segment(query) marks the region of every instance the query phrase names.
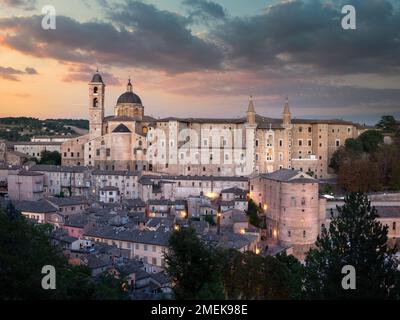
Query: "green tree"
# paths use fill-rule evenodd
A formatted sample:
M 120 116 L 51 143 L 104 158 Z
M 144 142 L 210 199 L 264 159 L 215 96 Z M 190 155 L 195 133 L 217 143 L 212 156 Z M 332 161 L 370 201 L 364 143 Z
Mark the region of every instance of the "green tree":
M 362 144 L 363 148 L 364 151 L 368 153 L 375 152 L 378 148 L 384 142 L 384 138 L 381 132 L 374 130 L 369 130 L 364 132 L 356 139 Z
M 123 280 L 111 280 L 106 274 L 95 281 L 90 275 L 90 270 L 86 267 L 81 266 L 73 267 L 68 265 L 66 260 L 59 248 L 52 245 L 49 240 L 49 234 L 52 228 L 48 225 L 35 224 L 29 221 L 16 210 L 11 204 L 4 209 L 0 209 L 0 300 L 19 300 L 68 299 L 81 300 L 96 299 L 120 299 L 127 296 L 120 285 Z M 46 265 L 54 266 L 56 270 L 56 290 L 43 290 L 41 284 L 43 278 L 42 269 Z
M 53 298 L 54 291 L 50 290 L 42 290 L 41 283 L 43 276 L 41 272 L 43 266 L 48 265 L 52 265 L 58 270 L 64 267 L 66 261 L 58 253 L 56 249 L 50 245 L 48 237 L 49 230 L 47 226 L 28 223 L 24 217 L 11 206 L 4 210 L 0 210 L 0 295 L 0 299 L 4 300 L 27 299 L 48 299 Z
M 354 193 L 347 195 L 343 207 L 337 207 L 339 216 L 333 217 L 328 230 L 323 230 L 321 236 L 317 239 L 316 248 L 309 251 L 306 257 L 304 284 L 304 293 L 306 298 L 317 299 L 380 299 L 399 298 L 400 289 L 399 284 L 399 271 L 397 271 L 397 264 L 392 251 L 387 248 L 387 227 L 376 220 L 377 216 L 376 209 L 371 204 L 366 195 L 359 193 Z M 343 290 L 342 285 L 342 268 L 347 265 L 354 266 L 356 273 L 356 290 Z
M 290 295 L 290 285 L 291 277 L 288 268 L 281 262 L 276 258 L 271 256 L 267 256 L 263 258 L 264 286 L 263 295 L 263 299 L 270 300 L 284 300 L 289 299 Z
M 174 295 L 176 299 L 224 299 L 221 273 L 222 265 L 220 260 L 221 256 L 217 250 L 204 244 L 197 236 L 193 228 L 182 228 L 174 232 L 169 239 L 169 251 L 165 254 L 166 268 L 167 272 L 173 280 L 174 286 Z
M 248 202 L 248 209 L 246 212 L 247 215 L 249 219 L 250 224 L 257 227 L 262 227 L 262 220 L 259 215 L 260 212 L 261 214 L 261 210 L 251 198 Z
M 205 221 L 208 222 L 211 226 L 215 226 L 216 225 L 215 218 L 213 215 L 205 215 L 204 218 Z
M 349 151 L 344 147 L 342 146 L 337 149 L 333 154 L 330 161 L 329 166 L 329 167 L 333 169 L 336 174 L 338 173 L 342 164 L 347 160 L 355 157 L 357 156 L 353 153 Z
M 52 165 L 61 165 L 61 155 L 59 152 L 55 151 L 52 152 L 48 151 L 42 151 L 40 161 L 38 162 L 39 164 Z
M 397 127 L 397 123 L 394 117 L 390 115 L 383 115 L 381 119 L 376 126 L 377 128 L 381 129 L 386 132 L 396 132 Z
M 288 282 L 289 292 L 289 299 L 293 299 L 297 300 L 302 298 L 302 281 L 304 274 L 304 269 L 302 264 L 292 255 L 288 255 L 284 252 L 277 255 L 276 257 L 289 271 L 289 278 Z
M 363 152 L 364 148 L 362 142 L 358 139 L 357 139 L 350 138 L 345 141 L 345 146 L 346 150 L 351 151 L 357 153 Z

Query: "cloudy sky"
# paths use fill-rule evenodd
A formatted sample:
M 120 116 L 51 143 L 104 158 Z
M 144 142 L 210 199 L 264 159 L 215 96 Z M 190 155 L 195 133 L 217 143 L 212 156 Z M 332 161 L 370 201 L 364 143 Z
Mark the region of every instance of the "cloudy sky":
M 98 66 L 106 83 L 106 108 L 109 115 L 118 97 L 124 91 L 129 75 L 133 78 L 134 91 L 141 97 L 147 114 L 155 116 L 239 117 L 244 115 L 249 95 L 253 95 L 257 113 L 279 118 L 286 95 L 289 96 L 292 112 L 295 117 L 320 118 L 342 118 L 364 123 L 375 123 L 383 113 L 400 117 L 400 2 L 395 0 L 201 0 L 151 0 L 145 1 L 115 0 L 0 0 L 0 116 L 12 116 L 23 115 L 43 118 L 56 117 L 87 118 L 87 83 Z M 357 30 L 344 30 L 341 26 L 343 4 L 353 4 L 357 13 Z M 56 30 L 42 30 L 42 7 L 47 4 L 53 5 L 57 12 Z

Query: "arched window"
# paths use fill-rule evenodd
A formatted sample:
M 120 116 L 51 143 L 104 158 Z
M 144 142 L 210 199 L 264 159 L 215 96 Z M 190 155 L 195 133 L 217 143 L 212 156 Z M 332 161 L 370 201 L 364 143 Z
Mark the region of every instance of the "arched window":
M 142 129 L 142 132 L 145 136 L 147 134 L 148 130 L 148 129 L 145 125 Z
M 94 87 L 94 91 L 93 89 L 94 94 L 97 94 L 98 92 L 98 87 Z
M 93 100 L 93 108 L 99 107 L 98 106 L 98 100 L 99 99 L 95 98 Z
M 306 205 L 306 200 L 304 196 L 301 200 L 301 205 L 304 206 Z
M 296 198 L 295 197 L 291 197 L 291 206 L 294 207 L 296 206 Z

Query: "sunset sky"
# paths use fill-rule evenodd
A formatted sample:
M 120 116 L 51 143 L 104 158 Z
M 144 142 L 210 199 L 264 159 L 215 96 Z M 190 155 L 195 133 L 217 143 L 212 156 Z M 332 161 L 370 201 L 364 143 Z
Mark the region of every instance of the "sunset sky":
M 125 91 L 128 76 L 132 76 L 134 90 L 142 99 L 146 114 L 156 117 L 243 117 L 246 109 L 249 95 L 254 95 L 256 111 L 265 116 L 280 117 L 285 97 L 289 96 L 292 114 L 299 118 L 342 118 L 364 123 L 376 123 L 382 114 L 391 114 L 400 119 L 400 0 L 348 0 L 344 1 L 300 0 L 150 0 L 146 1 L 80 0 L 0 0 L 0 116 L 32 116 L 42 118 L 87 118 L 88 92 L 87 84 L 98 67 L 106 84 L 106 113 L 110 115 L 119 95 Z M 357 11 L 357 30 L 344 30 L 341 26 L 343 4 L 353 4 Z M 55 30 L 42 30 L 42 7 L 47 4 L 54 5 L 57 15 Z

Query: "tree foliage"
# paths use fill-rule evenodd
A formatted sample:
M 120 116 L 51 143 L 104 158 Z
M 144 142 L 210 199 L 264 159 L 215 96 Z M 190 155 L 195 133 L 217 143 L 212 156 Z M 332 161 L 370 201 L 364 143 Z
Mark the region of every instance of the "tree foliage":
M 363 151 L 369 153 L 377 151 L 378 147 L 384 142 L 384 138 L 381 132 L 374 130 L 369 130 L 364 132 L 355 140 L 358 140 L 361 145 L 362 145 Z
M 365 195 L 361 193 L 352 193 L 347 196 L 344 205 L 338 208 L 338 216 L 333 217 L 328 230 L 324 229 L 316 244 L 316 248 L 309 251 L 306 257 L 304 284 L 304 293 L 306 298 L 315 299 L 378 299 L 399 298 L 400 289 L 399 274 L 397 270 L 397 264 L 392 251 L 387 248 L 387 227 L 376 220 L 377 216 L 376 210 Z M 356 290 L 344 290 L 342 286 L 342 268 L 347 265 L 354 266 L 356 273 Z
M 390 115 L 383 115 L 381 119 L 376 126 L 377 128 L 381 129 L 386 132 L 390 132 L 392 133 L 396 132 L 397 128 L 397 123 L 394 117 Z
M 10 204 L 6 209 L 0 209 L 0 300 L 13 300 L 72 299 L 76 300 L 103 299 L 123 299 L 127 297 L 126 293 L 122 289 L 123 279 L 115 279 L 104 275 L 95 280 L 90 276 L 90 270 L 83 266 L 69 266 L 61 251 L 50 243 L 49 236 L 51 226 L 31 223 L 24 217 Z M 41 272 L 44 265 L 54 266 L 56 270 L 56 290 L 44 290 L 41 285 L 42 280 L 44 276 Z
M 219 299 L 223 298 L 223 289 L 221 279 L 221 265 L 219 261 L 220 256 L 218 251 L 204 245 L 196 235 L 194 229 L 190 228 L 182 228 L 178 231 L 174 231 L 169 240 L 169 249 L 165 256 L 165 260 L 167 265 L 166 269 L 175 284 L 174 289 L 174 295 L 176 299 Z
M 363 192 L 380 191 L 385 189 L 396 190 L 400 190 L 400 144 L 384 144 L 382 133 L 371 130 L 363 133 L 356 139 L 350 139 L 346 140 L 345 146 L 340 148 L 333 154 L 330 162 L 330 166 L 338 176 L 338 183 L 341 188 L 348 192 Z
M 50 165 L 61 165 L 61 155 L 59 152 L 55 151 L 52 152 L 48 151 L 42 151 L 40 161 L 38 161 L 39 164 Z
M 299 298 L 301 277 L 299 270 L 301 266 L 293 256 L 279 259 L 270 256 L 264 257 L 249 251 L 243 253 L 233 249 L 226 250 L 205 245 L 196 235 L 193 230 L 184 228 L 171 235 L 169 251 L 166 255 L 167 271 L 172 278 L 175 285 L 174 290 L 176 299 L 216 299 L 220 298 L 235 299 L 280 299 Z
M 251 198 L 248 202 L 248 209 L 246 212 L 247 215 L 249 219 L 250 224 L 251 224 L 256 227 L 262 227 L 262 220 L 259 215 L 260 212 L 261 214 L 261 210 L 257 205 Z

